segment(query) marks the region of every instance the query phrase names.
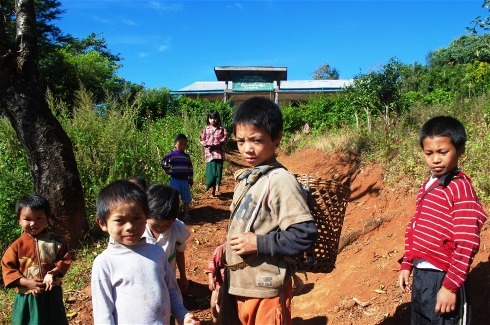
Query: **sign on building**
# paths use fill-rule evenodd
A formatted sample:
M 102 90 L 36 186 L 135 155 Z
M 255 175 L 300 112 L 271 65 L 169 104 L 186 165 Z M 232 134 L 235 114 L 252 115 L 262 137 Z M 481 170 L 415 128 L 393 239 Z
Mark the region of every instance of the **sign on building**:
M 249 74 L 241 74 L 233 76 L 233 91 L 242 91 L 246 92 L 251 91 L 249 92 L 258 91 L 274 91 L 274 83 L 273 76 L 265 76 Z

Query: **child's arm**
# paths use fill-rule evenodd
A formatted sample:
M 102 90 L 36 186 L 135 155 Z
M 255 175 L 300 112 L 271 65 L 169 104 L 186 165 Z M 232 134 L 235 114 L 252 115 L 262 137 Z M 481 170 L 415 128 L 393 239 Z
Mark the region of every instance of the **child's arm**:
M 28 288 L 32 293 L 35 297 L 36 296 L 44 292 L 45 290 L 46 285 L 41 281 L 34 279 L 28 279 L 24 277 L 23 277 L 14 282 L 15 287 L 22 286 Z
M 55 263 L 55 269 L 54 269 L 47 273 L 49 273 L 53 274 L 53 275 L 58 277 L 62 277 L 66 274 L 69 269 L 71 265 L 71 257 L 68 244 L 65 239 L 64 241 L 63 239 L 61 248 L 57 255 L 57 259 Z
M 191 313 L 187 313 L 184 318 L 184 320 L 182 324 L 186 325 L 189 324 L 197 325 L 201 324 L 199 319 L 192 314 Z
M 215 277 L 218 273 L 220 273 L 222 268 L 224 268 L 223 256 L 225 251 L 226 243 L 223 243 L 214 250 L 208 263 L 208 267 L 205 271 L 208 277 L 208 286 L 210 291 L 214 291 L 216 288 Z
M 279 255 L 284 256 L 290 256 L 295 255 L 306 250 L 315 242 L 317 235 L 317 231 L 315 223 L 311 221 L 291 225 L 290 227 L 283 231 L 277 231 L 269 233 L 265 235 L 258 235 L 250 232 L 237 234 L 230 237 L 230 247 L 239 255 L 256 253 L 261 254 L 267 254 L 273 256 Z
M 399 285 L 402 291 L 407 293 L 411 292 L 410 275 L 410 270 L 401 270 L 399 276 Z
M 442 286 L 440 290 L 438 291 L 435 309 L 435 312 L 440 313 L 449 313 L 455 310 L 456 306 L 457 297 L 456 293 L 454 293 L 447 288 L 443 286 Z
M 176 243 L 175 250 L 176 256 L 175 254 L 176 264 L 180 275 L 179 286 L 182 291 L 186 291 L 189 285 L 189 282 L 186 275 L 186 266 L 185 255 L 186 243 L 190 235 L 190 231 L 189 231 L 184 223 L 180 220 L 175 220 L 170 230 L 175 233 L 175 237 Z
M 12 245 L 8 247 L 3 256 L 1 260 L 1 266 L 2 270 L 3 282 L 6 288 L 11 288 L 24 287 L 31 291 L 35 296 L 44 292 L 45 285 L 42 281 L 35 279 L 31 279 L 25 278 L 21 270 L 21 265 L 19 264 L 19 260 L 18 245 L 19 241 L 15 241 Z
M 170 173 L 171 167 L 170 163 L 169 154 L 168 154 L 162 159 L 161 164 L 161 166 L 165 173 L 169 175 Z
M 54 264 L 56 266 L 52 270 L 48 271 L 43 280 L 46 285 L 46 292 L 52 289 L 54 281 L 56 277 L 61 278 L 66 274 L 71 265 L 71 257 L 68 245 L 65 239 L 61 239 L 62 244 L 60 249 L 57 254 L 57 259 Z M 54 233 L 53 236 L 57 236 Z
M 54 280 L 54 275 L 50 273 L 47 273 L 44 278 L 43 281 L 43 282 L 45 285 L 45 289 L 46 291 L 50 291 L 52 289 Z
M 214 280 L 214 276 L 213 273 L 209 272 L 207 272 L 208 280 L 208 287 L 210 291 L 214 291 L 216 289 Z
M 115 324 L 114 316 L 113 316 L 115 309 L 115 302 L 111 292 L 113 288 L 110 279 L 110 274 L 104 271 L 102 263 L 104 263 L 99 260 L 100 254 L 94 261 L 92 269 L 91 282 L 92 298 L 93 314 L 94 324 Z
M 317 236 L 317 229 L 313 218 L 307 205 L 305 192 L 296 179 L 290 174 L 280 168 L 269 176 L 268 194 L 262 203 L 271 209 L 268 213 L 279 228 L 265 234 L 259 233 L 255 236 L 250 234 L 240 234 L 230 237 L 231 249 L 235 251 L 238 255 L 257 252 L 259 254 L 271 256 L 292 256 L 303 252 L 315 243 Z
M 220 148 L 222 145 L 226 143 L 227 139 L 227 132 L 225 128 L 224 127 L 220 127 L 220 129 L 218 135 L 215 140 L 215 143 L 212 144 L 217 148 Z
M 249 254 L 253 254 L 257 252 L 257 234 L 250 232 L 245 233 L 241 233 L 230 236 L 230 247 L 236 254 L 240 255 Z
M 193 166 L 192 162 L 190 158 L 190 155 L 189 157 L 189 164 L 188 168 L 189 176 L 188 174 L 189 185 L 192 186 L 193 184 Z
M 165 257 L 163 268 L 165 276 L 165 280 L 167 287 L 170 299 L 171 312 L 178 322 L 180 324 L 184 324 L 185 320 L 187 316 L 188 312 L 183 303 L 183 299 L 175 276 L 166 258 Z M 191 322 L 187 324 L 192 324 Z
M 62 277 L 63 275 L 60 270 L 56 267 L 49 271 L 48 271 L 43 280 L 43 282 L 46 286 L 45 290 L 48 291 L 49 291 L 52 289 L 54 281 L 56 277 Z
M 257 248 L 259 254 L 268 254 L 272 256 L 280 255 L 283 256 L 291 256 L 303 252 L 315 243 L 317 236 L 317 229 L 314 220 L 305 222 L 294 224 L 289 227 L 285 230 L 281 231 L 272 232 L 265 235 L 257 235 Z
M 227 142 L 228 138 L 227 131 L 225 127 L 222 127 L 222 137 L 220 143 L 223 144 Z
M 176 263 L 179 271 L 180 279 L 179 286 L 181 291 L 185 291 L 188 289 L 189 283 L 189 282 L 186 276 L 185 259 L 185 254 L 184 252 L 176 251 Z
M 209 147 L 211 144 L 208 138 L 207 137 L 207 132 L 206 134 L 207 128 L 206 126 L 201 133 L 200 136 L 200 143 L 205 147 Z

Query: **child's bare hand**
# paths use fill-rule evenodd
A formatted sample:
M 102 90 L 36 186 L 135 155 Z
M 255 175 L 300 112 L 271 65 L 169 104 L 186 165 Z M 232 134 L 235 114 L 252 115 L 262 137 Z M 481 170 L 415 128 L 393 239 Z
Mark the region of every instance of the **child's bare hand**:
M 46 291 L 50 291 L 52 289 L 53 285 L 54 279 L 53 275 L 48 273 L 48 274 L 45 275 L 43 282 L 45 285 L 45 289 Z
M 33 279 L 22 278 L 20 284 L 25 287 L 26 287 L 31 291 L 34 296 L 36 296 L 44 292 L 45 290 L 45 284 L 41 281 Z
M 435 312 L 443 314 L 444 313 L 449 313 L 455 310 L 457 298 L 456 294 L 443 287 L 440 287 L 442 288 L 438 291 L 436 304 L 435 308 Z
M 199 319 L 192 314 L 191 313 L 187 313 L 185 316 L 183 323 L 185 325 L 185 324 L 189 324 L 200 325 L 201 324 Z
M 211 274 L 213 273 L 208 273 L 208 287 L 210 291 L 214 291 L 216 289 L 213 275 Z
M 399 285 L 402 291 L 408 293 L 412 292 L 411 291 L 410 276 L 410 271 L 408 270 L 401 270 L 399 276 Z
M 234 251 L 239 255 L 249 254 L 257 252 L 257 237 L 255 233 L 249 232 L 245 232 L 247 233 L 242 233 L 231 236 L 230 241 L 230 248 Z

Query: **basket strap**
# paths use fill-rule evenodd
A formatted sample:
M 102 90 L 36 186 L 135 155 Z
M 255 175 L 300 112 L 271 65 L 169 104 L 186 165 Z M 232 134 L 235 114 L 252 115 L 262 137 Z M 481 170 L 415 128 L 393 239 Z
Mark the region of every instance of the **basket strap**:
M 269 187 L 270 181 L 270 177 L 269 177 L 263 189 L 255 207 L 249 220 L 246 227 L 244 232 L 250 232 L 251 227 L 256 218 L 261 205 L 266 195 L 267 191 Z
M 249 191 L 250 187 L 254 185 L 260 177 L 267 174 L 271 171 L 277 168 L 283 167 L 284 168 L 281 164 L 277 163 L 272 163 L 274 164 L 257 167 L 251 170 L 250 169 L 240 170 L 242 171 L 239 175 L 235 174 L 236 180 L 238 181 L 246 179 L 246 184 L 244 188 L 240 194 L 236 203 L 231 211 L 227 229 L 229 229 L 229 227 L 236 211 L 240 205 L 245 195 Z

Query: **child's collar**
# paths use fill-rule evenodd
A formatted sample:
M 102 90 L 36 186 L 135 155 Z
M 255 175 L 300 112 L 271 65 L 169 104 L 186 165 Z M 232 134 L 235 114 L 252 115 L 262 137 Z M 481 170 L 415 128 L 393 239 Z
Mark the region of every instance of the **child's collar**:
M 259 178 L 263 175 L 267 174 L 270 170 L 281 167 L 284 168 L 278 161 L 274 161 L 269 164 L 260 165 L 255 167 L 252 169 L 241 169 L 235 173 L 235 178 L 238 182 L 246 178 L 246 184 L 252 185 L 256 183 Z
M 452 180 L 457 177 L 456 174 L 457 174 L 462 170 L 457 167 L 456 168 L 452 170 L 446 174 L 439 177 L 438 184 L 440 186 L 447 187 Z

